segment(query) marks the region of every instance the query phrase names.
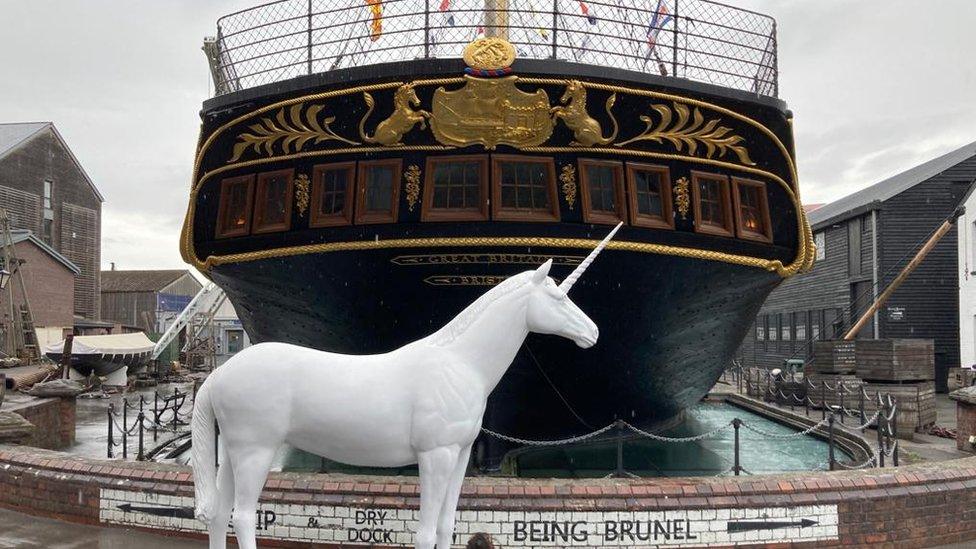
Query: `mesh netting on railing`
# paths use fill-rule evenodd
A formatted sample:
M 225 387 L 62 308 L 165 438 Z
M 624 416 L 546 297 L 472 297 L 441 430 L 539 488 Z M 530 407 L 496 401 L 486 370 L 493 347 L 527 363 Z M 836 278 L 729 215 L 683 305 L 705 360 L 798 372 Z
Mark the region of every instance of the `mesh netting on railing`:
M 523 59 L 555 59 L 613 67 L 709 83 L 768 96 L 777 96 L 776 22 L 768 16 L 706 0 L 508 0 L 495 3 L 507 9 L 486 9 L 486 0 L 280 0 L 228 15 L 219 20 L 216 40 L 207 47 L 218 95 L 299 76 L 341 68 L 425 58 L 459 58 L 465 45 L 482 35 L 494 35 L 503 28 Z

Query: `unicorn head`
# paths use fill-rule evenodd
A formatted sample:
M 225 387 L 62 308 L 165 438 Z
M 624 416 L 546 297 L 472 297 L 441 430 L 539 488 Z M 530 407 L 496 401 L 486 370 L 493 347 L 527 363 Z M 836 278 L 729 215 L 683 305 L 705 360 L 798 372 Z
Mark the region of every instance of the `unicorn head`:
M 568 292 L 623 224 L 619 223 L 608 235 L 568 277 L 559 286 L 548 275 L 552 265 L 551 258 L 531 274 L 531 283 L 534 287 L 529 297 L 526 313 L 527 326 L 530 332 L 557 335 L 573 340 L 580 348 L 590 348 L 597 342 L 599 335 L 598 327 L 578 306 L 569 299 Z

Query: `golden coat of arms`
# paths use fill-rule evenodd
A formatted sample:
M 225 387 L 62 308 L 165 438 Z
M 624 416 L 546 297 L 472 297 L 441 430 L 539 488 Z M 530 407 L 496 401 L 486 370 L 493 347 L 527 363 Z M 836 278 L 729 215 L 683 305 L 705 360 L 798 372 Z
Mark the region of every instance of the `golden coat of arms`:
M 537 146 L 547 141 L 553 132 L 549 98 L 545 90 L 538 89 L 533 93 L 524 92 L 515 87 L 519 77 L 513 76 L 497 79 L 484 79 L 465 75 L 465 86 L 457 90 L 449 91 L 442 87 L 436 90 L 433 97 L 430 121 L 431 128 L 437 140 L 445 145 L 462 146 L 480 143 L 489 149 L 494 149 L 499 143 L 518 147 Z

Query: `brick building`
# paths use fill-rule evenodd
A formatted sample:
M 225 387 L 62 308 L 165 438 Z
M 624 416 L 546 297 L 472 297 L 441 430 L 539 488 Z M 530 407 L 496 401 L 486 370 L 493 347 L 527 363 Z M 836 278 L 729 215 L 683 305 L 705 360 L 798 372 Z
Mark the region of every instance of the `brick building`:
M 125 325 L 138 327 L 148 333 L 161 333 L 171 317 L 175 317 L 203 287 L 187 270 L 110 270 L 101 272 L 102 289 L 101 294 L 102 319 Z
M 0 124 L 0 206 L 8 211 L 13 228 L 27 230 L 76 266 L 80 272 L 74 278 L 74 303 L 71 312 L 84 318 L 99 319 L 99 286 L 101 209 L 103 198 L 53 124 L 48 122 Z
M 893 280 L 927 238 L 961 203 L 976 178 L 976 143 L 969 144 L 808 213 L 817 246 L 817 261 L 812 271 L 787 280 L 771 294 L 759 313 L 754 328 L 739 349 L 739 357 L 746 366 L 782 367 L 786 358 L 810 359 L 812 340 L 843 336 L 857 318 L 869 308 L 875 296 Z M 910 277 L 893 293 L 886 304 L 857 336 L 864 338 L 922 338 L 935 340 L 936 385 L 940 391 L 946 391 L 948 369 L 960 365 L 960 302 L 958 268 L 963 261 L 958 248 L 961 228 L 954 227 L 938 244 Z
M 11 233 L 17 258 L 22 261 L 21 273 L 24 278 L 38 339 L 41 349 L 50 344 L 58 341 L 73 328 L 74 279 L 80 272 L 79 268 L 31 232 L 19 230 Z M 25 302 L 18 282 L 13 280 L 9 287 L 12 293 L 16 310 Z M 6 319 L 9 315 L 10 306 L 7 302 L 7 293 L 3 292 L 0 296 L 0 309 L 5 319 L 4 325 L 10 325 Z

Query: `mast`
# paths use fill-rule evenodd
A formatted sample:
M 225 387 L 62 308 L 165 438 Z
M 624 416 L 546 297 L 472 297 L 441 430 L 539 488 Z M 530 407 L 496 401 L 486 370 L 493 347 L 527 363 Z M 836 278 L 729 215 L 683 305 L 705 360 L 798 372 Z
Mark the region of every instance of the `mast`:
M 509 23 L 508 18 L 509 0 L 485 0 L 484 21 L 485 37 L 496 37 L 508 40 Z

